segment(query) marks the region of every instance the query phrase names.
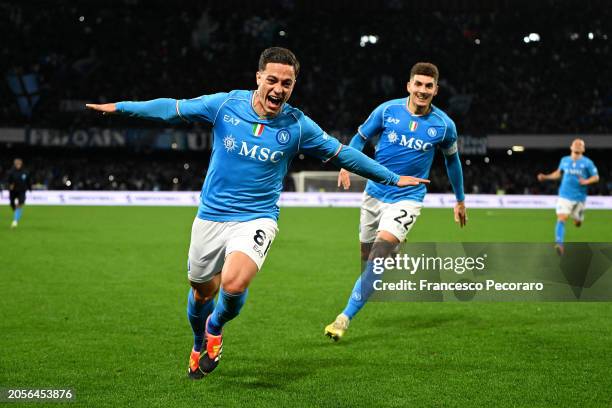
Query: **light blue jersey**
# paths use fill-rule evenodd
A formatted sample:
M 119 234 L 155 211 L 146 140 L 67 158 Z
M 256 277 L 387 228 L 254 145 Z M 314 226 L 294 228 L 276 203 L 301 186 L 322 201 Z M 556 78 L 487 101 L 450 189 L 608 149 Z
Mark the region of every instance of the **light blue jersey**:
M 375 160 L 389 169 L 399 174 L 405 174 L 422 178 L 428 178 L 435 152 L 437 147 L 441 148 L 445 155 L 449 156 L 457 153 L 457 131 L 454 123 L 444 112 L 432 105 L 429 114 L 417 116 L 410 113 L 407 108 L 408 98 L 402 98 L 388 101 L 378 106 L 358 129 L 358 134 L 365 140 L 381 135 L 376 146 Z M 392 203 L 404 200 L 411 200 L 422 202 L 426 193 L 426 188 L 424 184 L 402 188 L 377 183 L 369 180 L 366 187 L 366 193 L 383 202 Z
M 342 145 L 338 140 L 327 135 L 319 126 L 297 109 L 285 104 L 280 114 L 269 120 L 260 118 L 252 107 L 253 91 L 237 91 L 219 93 L 188 100 L 179 100 L 177 106 L 179 116 L 189 122 L 211 122 L 213 126 L 213 145 L 209 167 L 201 193 L 201 203 L 198 210 L 198 218 L 220 222 L 231 221 L 246 221 L 259 218 L 278 219 L 279 209 L 277 205 L 288 168 L 293 157 L 300 151 L 328 161 L 338 153 Z
M 561 159 L 558 169 L 563 172 L 563 174 L 559 190 L 559 197 L 572 201 L 577 201 L 582 202 L 586 201 L 587 195 L 587 186 L 580 185 L 579 178 L 585 179 L 597 175 L 598 171 L 594 164 L 591 160 L 584 156 L 574 162 L 570 156 L 566 156 Z

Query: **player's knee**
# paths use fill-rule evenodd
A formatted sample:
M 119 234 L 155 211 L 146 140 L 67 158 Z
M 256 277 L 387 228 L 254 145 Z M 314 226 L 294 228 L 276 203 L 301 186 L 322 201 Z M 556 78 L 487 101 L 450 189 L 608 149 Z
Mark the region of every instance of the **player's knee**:
M 238 294 L 244 292 L 248 287 L 250 281 L 239 276 L 234 277 L 229 279 L 225 279 L 223 282 L 223 291 L 227 293 L 234 294 Z
M 361 260 L 365 262 L 369 259 L 369 257 L 373 244 L 374 243 L 361 243 L 360 251 L 361 253 Z
M 566 222 L 568 218 L 568 215 L 562 214 L 561 214 L 557 216 L 557 220 L 561 222 Z
M 218 281 L 211 281 L 203 283 L 190 282 L 193 290 L 196 302 L 200 303 L 204 303 L 215 297 L 219 289 L 219 285 Z
M 378 237 L 375 243 L 373 244 L 369 255 L 369 259 L 381 258 L 385 258 L 392 254 L 395 250 L 398 244 L 397 238 L 393 241 L 389 241 L 383 238 Z

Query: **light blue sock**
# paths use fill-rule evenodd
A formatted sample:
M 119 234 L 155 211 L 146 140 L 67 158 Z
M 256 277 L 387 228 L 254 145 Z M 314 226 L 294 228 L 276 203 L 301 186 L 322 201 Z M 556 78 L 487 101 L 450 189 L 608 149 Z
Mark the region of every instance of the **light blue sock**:
M 221 334 L 223 326 L 229 321 L 233 319 L 238 315 L 246 300 L 248 289 L 243 292 L 234 294 L 225 292 L 221 287 L 217 303 L 208 322 L 207 330 L 209 334 L 217 335 Z
M 565 226 L 565 222 L 561 221 L 557 221 L 555 231 L 555 242 L 558 244 L 563 244 L 564 242 Z
M 373 270 L 374 265 L 372 261 L 368 261 L 364 270 L 364 271 L 357 280 L 353 288 L 351 295 L 345 308 L 342 313 L 350 319 L 352 319 L 363 307 L 372 293 L 374 288 L 373 287 L 374 280 L 379 278 L 381 276 L 374 273 Z
M 14 221 L 20 221 L 22 214 L 22 208 L 16 208 L 14 212 Z
M 198 352 L 201 351 L 204 338 L 204 328 L 206 320 L 214 308 L 215 305 L 214 298 L 204 303 L 196 302 L 193 290 L 194 289 L 190 288 L 188 297 L 187 310 L 187 315 L 194 334 L 194 344 L 193 349 Z

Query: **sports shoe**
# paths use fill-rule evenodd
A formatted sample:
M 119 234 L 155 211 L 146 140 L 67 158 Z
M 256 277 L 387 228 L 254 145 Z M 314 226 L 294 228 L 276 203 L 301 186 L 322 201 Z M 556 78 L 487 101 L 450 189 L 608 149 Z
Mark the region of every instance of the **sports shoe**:
M 13 228 L 13 229 L 17 227 L 18 226 L 18 222 L 15 220 L 13 220 L 11 224 L 11 228 Z
M 199 369 L 206 375 L 212 372 L 218 366 L 222 351 L 222 335 L 213 335 L 207 332 L 208 323 L 210 316 L 206 319 L 205 334 L 205 345 L 206 352 L 200 357 L 199 364 Z
M 563 256 L 564 254 L 564 248 L 563 244 L 556 244 L 555 247 L 555 249 L 557 253 L 559 256 Z
M 188 373 L 188 378 L 195 380 L 199 380 L 203 378 L 205 374 L 199 367 L 201 353 L 196 351 L 192 349 L 189 362 Z
M 581 227 L 582 223 L 582 221 L 578 220 L 574 220 L 574 225 L 577 227 Z
M 339 314 L 336 318 L 334 322 L 330 324 L 325 327 L 325 335 L 336 341 L 340 340 L 348 328 L 350 321 L 348 317 L 343 314 Z

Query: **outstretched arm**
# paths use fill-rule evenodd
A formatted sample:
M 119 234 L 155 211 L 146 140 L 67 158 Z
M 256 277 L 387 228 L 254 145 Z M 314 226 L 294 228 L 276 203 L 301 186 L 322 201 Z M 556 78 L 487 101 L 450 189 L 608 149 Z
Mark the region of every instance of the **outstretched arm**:
M 336 139 L 327 134 L 315 123 L 309 118 L 304 115 L 301 119 L 303 134 L 301 141 L 300 149 L 308 154 L 321 158 L 325 162 L 331 162 L 341 168 L 345 168 L 350 171 L 377 182 L 389 185 L 396 185 L 401 187 L 423 183 L 429 183 L 429 180 L 406 176 L 400 176 L 373 160 L 361 152 L 351 147 L 343 145 Z
M 136 117 L 144 119 L 173 123 L 180 123 L 182 120 L 178 112 L 178 100 L 169 98 L 161 98 L 142 102 L 131 102 L 127 101 L 123 102 L 104 104 L 86 104 L 86 108 L 98 111 L 104 114 L 113 114 L 117 113 L 132 117 Z
M 457 203 L 454 208 L 454 218 L 461 228 L 466 225 L 467 219 L 466 210 L 464 201 L 465 201 L 463 178 L 462 167 L 458 152 L 456 152 L 450 155 L 445 155 L 445 162 L 448 176 L 457 201 Z
M 385 167 L 367 156 L 361 152 L 349 146 L 342 145 L 337 153 L 330 161 L 340 167 L 377 182 L 388 185 L 395 185 L 402 187 L 412 185 L 417 185 L 423 183 L 429 183 L 429 180 L 425 179 L 408 176 L 400 176 Z
M 583 178 L 579 178 L 579 183 L 586 186 L 587 185 L 594 184 L 599 182 L 599 176 L 597 175 L 595 175 L 585 179 Z
M 350 172 L 342 168 L 338 175 L 338 187 L 342 186 L 347 191 L 350 187 Z M 362 151 L 367 141 L 366 138 L 359 133 L 357 133 L 351 140 L 349 146 L 359 151 Z
M 558 169 L 553 172 L 548 174 L 540 173 L 537 176 L 538 181 L 543 182 L 541 181 L 552 180 L 557 180 L 561 178 L 561 171 L 562 170 Z

